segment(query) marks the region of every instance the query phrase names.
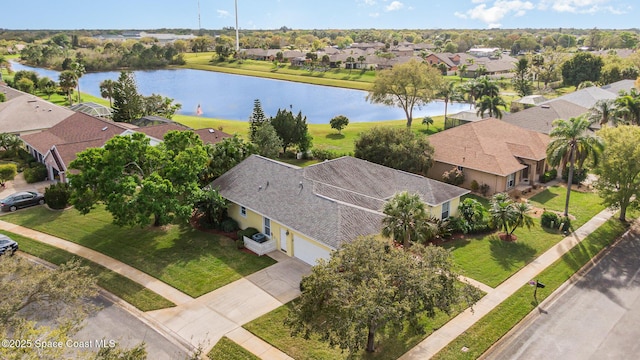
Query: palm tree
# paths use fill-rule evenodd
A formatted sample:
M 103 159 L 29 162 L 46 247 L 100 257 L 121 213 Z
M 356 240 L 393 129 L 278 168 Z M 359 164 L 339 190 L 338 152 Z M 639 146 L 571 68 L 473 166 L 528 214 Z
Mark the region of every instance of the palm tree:
M 110 102 L 110 107 L 112 107 L 112 103 L 114 92 L 115 81 L 108 79 L 103 81 L 102 81 L 99 86 L 101 95 L 103 98 L 108 98 Z
M 616 106 L 615 101 L 610 99 L 603 99 L 596 102 L 590 110 L 589 116 L 589 120 L 593 123 L 598 123 L 601 127 L 608 125 L 609 123 L 616 124 L 618 119 L 617 114 L 618 112 Z
M 515 221 L 515 225 L 512 229 L 510 234 L 511 236 L 517 227 L 525 227 L 529 229 L 535 225 L 535 222 L 533 218 L 530 214 L 531 209 L 532 209 L 531 205 L 527 202 L 519 202 L 514 205 Z
M 478 92 L 476 95 L 477 99 L 485 95 L 487 96 L 494 97 L 499 96 L 500 90 L 498 86 L 495 81 L 490 80 L 488 77 L 484 76 L 477 80 L 478 86 Z
M 563 163 L 566 167 L 567 161 L 569 164 L 566 198 L 564 216 L 568 216 L 568 210 L 574 171 L 576 162 L 578 163 L 578 168 L 582 168 L 583 162 L 590 157 L 597 166 L 600 154 L 605 146 L 601 139 L 587 132 L 591 122 L 583 116 L 568 119 L 558 119 L 553 122 L 553 128 L 550 134 L 552 139 L 547 148 L 547 160 L 550 165 L 555 167 Z
M 80 91 L 80 84 L 79 80 L 86 72 L 86 70 L 83 64 L 79 62 L 75 62 L 71 64 L 71 69 L 70 69 L 73 73 L 75 77 L 77 89 L 77 97 L 78 103 L 81 102 Z
M 462 95 L 460 91 L 458 86 L 452 81 L 446 81 L 443 85 L 437 95 L 438 97 L 442 98 L 445 104 L 445 110 L 444 114 L 445 122 L 447 118 L 448 103 L 454 101 L 460 100 Z
M 418 194 L 410 194 L 405 191 L 396 194 L 384 205 L 383 212 L 386 216 L 382 221 L 383 226 L 382 231 L 382 235 L 386 237 L 391 237 L 396 241 L 401 240 L 405 249 L 409 247 L 411 242 L 423 242 L 428 238 L 430 227 L 427 222 L 428 216 L 424 205 Z
M 618 114 L 624 119 L 626 123 L 640 125 L 640 94 L 633 90 L 627 93 L 624 93 L 615 100 L 615 104 L 618 110 Z
M 468 68 L 466 64 L 463 64 L 458 67 L 458 74 L 460 78 L 460 82 L 464 81 L 463 80 L 463 78 Z
M 363 69 L 363 65 L 366 60 L 366 57 L 364 55 L 360 55 L 357 60 L 360 64 L 360 68 L 361 70 Z
M 422 124 L 427 126 L 427 132 L 429 128 L 429 126 L 434 124 L 434 122 L 433 118 L 427 116 L 423 118 L 422 123 Z
M 353 63 L 354 65 L 355 59 L 351 56 L 350 56 L 346 58 L 346 64 L 348 64 L 350 72 L 353 68 Z
M 491 219 L 496 226 L 504 231 L 507 240 L 511 239 L 516 229 L 521 226 L 530 229 L 535 223 L 530 214 L 531 206 L 526 202 L 520 202 L 516 203 L 505 193 L 500 193 L 493 196 L 491 200 L 489 212 L 491 216 Z
M 502 118 L 502 111 L 499 107 L 505 107 L 506 104 L 502 98 L 498 96 L 491 96 L 483 95 L 477 103 L 476 106 L 478 116 L 483 117 L 488 112 L 489 117 L 494 117 L 500 119 Z
M 71 90 L 75 88 L 77 84 L 77 80 L 75 74 L 70 70 L 66 70 L 61 72 L 59 76 L 59 85 L 67 94 L 69 105 L 72 105 Z
M 470 109 L 472 109 L 474 104 L 476 100 L 479 96 L 481 90 L 479 82 L 475 79 L 473 79 L 463 84 L 463 90 L 467 95 L 468 100 L 470 105 Z

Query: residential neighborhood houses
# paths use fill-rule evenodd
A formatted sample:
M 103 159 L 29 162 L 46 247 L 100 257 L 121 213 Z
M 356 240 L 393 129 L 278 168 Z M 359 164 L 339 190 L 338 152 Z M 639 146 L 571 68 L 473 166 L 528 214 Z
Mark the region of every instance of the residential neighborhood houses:
M 405 344 L 392 356 L 413 359 L 429 358 L 439 351 L 468 352 L 468 346 L 458 348 L 457 336 L 477 335 L 479 321 L 531 285 L 535 291 L 546 288 L 537 276 L 545 276 L 553 282 L 539 296 L 546 298 L 595 254 L 577 254 L 566 277 L 553 278 L 543 271 L 559 266 L 557 261 L 583 241 L 598 250 L 610 245 L 626 228 L 626 223 L 607 223 L 614 213 L 603 204 L 624 208 L 622 220 L 631 199 L 599 198 L 594 189 L 616 193 L 624 181 L 598 182 L 598 160 L 605 154 L 597 132 L 640 123 L 636 113 L 626 108 L 608 118 L 595 118 L 595 111 L 601 103 L 614 104 L 621 95 L 637 101 L 637 80 L 623 80 L 600 86 L 581 86 L 561 96 L 539 95 L 517 96 L 510 106 L 496 101 L 487 113 L 480 103 L 504 95 L 496 80 L 507 86 L 519 60 L 494 47 L 474 47 L 465 53 L 433 52 L 432 45 L 401 42 L 391 46 L 380 42 L 362 42 L 343 49 L 329 47 L 313 52 L 331 68 L 385 70 L 417 58 L 422 65 L 437 67 L 451 83 L 482 83 L 488 95 L 468 95 L 471 110 L 447 115 L 436 130 L 409 128 L 406 132 L 428 140 L 422 155 L 430 157 L 430 166 L 424 175 L 407 172 L 326 149 L 311 147 L 306 122 L 302 139 L 291 159 L 282 147 L 282 135 L 275 130 L 273 118 L 257 117 L 245 139 L 210 126 L 195 129 L 158 115 L 138 116 L 126 123 L 111 120 L 111 108 L 93 103 L 81 103 L 72 108 L 61 107 L 0 82 L 0 133 L 18 136 L 26 153 L 46 170 L 45 193 L 61 184 L 73 189 L 73 176 L 81 171 L 69 166 L 84 151 L 103 148 L 115 140 L 139 138 L 149 142 L 150 160 L 164 159 L 190 149 L 186 138 L 170 141 L 165 135 L 179 130 L 195 133 L 202 159 L 207 152 L 206 170 L 214 174 L 177 196 L 189 202 L 186 223 L 143 228 L 155 242 L 171 231 L 180 235 L 162 246 L 156 264 L 145 264 L 144 251 L 158 250 L 131 242 L 125 253 L 117 251 L 95 260 L 99 265 L 132 279 L 171 304 L 133 312 L 163 334 L 197 353 L 211 351 L 228 340 L 236 351 L 267 358 L 293 358 L 311 348 L 301 334 L 293 334 L 295 345 L 281 342 L 290 335 L 291 311 L 306 323 L 308 334 L 322 334 L 313 310 L 306 309 L 293 299 L 312 296 L 312 303 L 323 307 L 322 295 L 305 292 L 304 279 L 312 275 L 318 279 L 347 281 L 350 266 L 358 266 L 355 258 L 332 267 L 342 248 L 364 239 L 385 238 L 386 253 L 402 252 L 421 265 L 432 260 L 415 248 L 439 246 L 447 258 L 435 274 L 449 274 L 453 267 L 461 269 L 459 281 L 484 291 L 484 297 L 477 303 L 455 296 L 456 307 L 440 319 L 427 310 L 424 337 L 396 340 L 395 329 L 381 327 L 374 342 L 370 322 L 366 351 L 388 351 L 388 340 Z M 152 180 L 131 187 L 150 208 L 169 192 L 171 180 L 182 176 L 177 168 L 156 160 L 152 167 L 168 177 L 151 186 Z M 278 49 L 242 49 L 237 58 L 310 65 L 312 56 L 303 51 Z M 52 231 L 47 240 L 82 257 L 86 248 L 107 252 L 109 239 L 55 239 L 56 231 L 42 226 L 38 231 Z M 8 214 L 0 228 L 27 236 L 38 234 L 21 215 L 41 208 Z M 379 292 L 376 276 L 392 276 L 391 284 L 402 286 L 406 274 L 375 274 L 355 282 Z M 507 328 L 513 327 L 530 311 L 542 305 L 534 291 L 534 302 L 524 307 Z M 579 178 L 574 189 L 570 183 L 573 175 L 586 175 L 586 163 L 592 173 L 589 185 L 583 188 Z M 261 156 L 256 145 L 260 140 L 276 149 L 277 156 Z M 176 269 L 191 266 L 200 267 L 198 276 L 185 278 Z M 577 133 L 558 134 L 558 120 L 570 129 L 576 124 Z M 617 228 L 593 241 L 600 226 Z M 343 294 L 339 306 L 352 306 L 350 294 Z M 325 136 L 327 141 L 347 138 L 342 132 Z M 353 319 L 345 319 L 346 326 L 358 327 L 350 322 L 363 314 L 354 310 Z M 208 263 L 197 263 L 220 252 L 225 254 Z M 388 146 L 387 154 L 397 156 L 399 146 Z M 158 208 L 134 216 L 157 216 Z M 379 306 L 374 299 L 354 307 Z M 171 155 L 152 158 L 159 148 Z M 145 37 L 145 33 L 131 32 L 131 38 Z M 264 333 L 279 333 L 280 340 L 271 338 Z M 61 217 L 76 210 L 55 212 Z M 437 297 L 415 301 L 438 302 Z M 4 145 L 3 153 L 10 153 L 10 145 Z M 169 214 L 173 209 L 164 206 L 161 210 Z M 78 244 L 71 250 L 66 241 Z M 108 217 L 109 209 L 98 213 Z M 399 156 L 412 158 L 406 151 Z M 133 200 L 121 206 L 133 206 Z

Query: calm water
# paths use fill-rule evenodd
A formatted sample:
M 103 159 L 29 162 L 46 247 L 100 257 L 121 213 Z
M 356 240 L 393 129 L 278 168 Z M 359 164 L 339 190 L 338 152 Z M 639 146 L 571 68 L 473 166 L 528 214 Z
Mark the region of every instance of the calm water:
M 266 116 L 274 116 L 279 108 L 290 108 L 296 113 L 301 110 L 309 123 L 329 123 L 330 119 L 338 115 L 345 115 L 353 122 L 363 122 L 406 119 L 402 109 L 366 102 L 366 91 L 354 90 L 235 75 L 198 70 L 185 69 L 169 70 L 134 71 L 139 93 L 147 96 L 153 93 L 172 98 L 178 103 L 183 104 L 180 114 L 195 115 L 198 104 L 202 105 L 203 117 L 208 117 L 246 121 L 252 112 L 254 100 L 259 98 Z M 80 90 L 100 98 L 99 83 L 107 79 L 117 80 L 120 72 L 86 73 L 80 80 Z M 444 102 L 433 102 L 419 109 L 414 109 L 413 118 L 418 118 L 444 114 Z M 29 67 L 12 61 L 13 70 L 32 70 L 55 81 L 59 79 L 59 72 L 51 70 Z M 469 108 L 469 104 L 449 104 L 448 113 L 452 114 Z

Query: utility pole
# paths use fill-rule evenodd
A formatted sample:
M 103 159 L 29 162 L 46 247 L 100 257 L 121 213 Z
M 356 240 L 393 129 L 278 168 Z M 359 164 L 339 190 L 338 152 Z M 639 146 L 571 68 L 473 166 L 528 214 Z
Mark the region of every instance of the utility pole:
M 236 32 L 236 52 L 239 51 L 239 38 L 238 21 L 238 15 L 237 4 L 237 0 L 235 0 L 235 14 Z

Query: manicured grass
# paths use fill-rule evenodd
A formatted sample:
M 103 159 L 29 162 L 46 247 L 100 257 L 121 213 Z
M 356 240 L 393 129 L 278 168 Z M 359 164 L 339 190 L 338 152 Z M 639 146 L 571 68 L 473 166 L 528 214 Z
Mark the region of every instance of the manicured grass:
M 575 230 L 582 225 L 596 214 L 605 209 L 601 199 L 595 192 L 583 192 L 573 190 L 570 195 L 569 210 L 570 215 L 575 216 L 575 220 L 572 219 L 572 226 Z M 530 198 L 530 202 L 533 206 L 555 211 L 564 212 L 566 195 L 566 187 L 558 185 L 548 188 L 544 191 Z
M 468 198 L 471 198 L 476 200 L 482 204 L 485 208 L 489 208 L 490 202 L 489 204 L 489 199 L 486 198 L 472 193 L 468 193 L 468 194 L 462 196 L 461 198 L 461 202 Z
M 533 298 L 533 287 L 525 285 L 508 298 L 433 357 L 432 359 L 476 359 L 526 316 L 537 307 L 537 302 Z M 628 224 L 622 223 L 614 217 L 600 227 L 553 264 L 538 275 L 537 279 L 544 283 L 546 287 L 537 291 L 537 298 L 540 302 L 546 298 L 598 253 L 612 243 L 627 230 Z M 469 348 L 468 352 L 461 352 L 462 347 Z M 638 216 L 637 212 L 634 217 Z
M 313 148 L 329 150 L 333 151 L 339 154 L 352 154 L 354 150 L 354 144 L 359 134 L 372 128 L 378 126 L 383 127 L 406 128 L 406 120 L 391 120 L 389 121 L 363 122 L 356 122 L 350 123 L 339 135 L 336 130 L 332 129 L 329 124 L 308 124 L 309 132 L 313 138 Z M 195 129 L 208 128 L 218 129 L 231 134 L 237 134 L 246 139 L 248 138 L 249 125 L 248 121 L 242 121 L 215 119 L 204 118 L 195 116 L 175 115 L 174 120 Z M 443 130 L 444 126 L 444 116 L 434 116 L 434 125 L 427 126 L 421 124 L 422 118 L 414 119 L 412 129 L 416 134 L 429 135 Z M 250 110 L 248 110 L 247 118 L 250 114 Z
M 139 284 L 104 267 L 86 259 L 78 257 L 68 252 L 20 235 L 4 231 L 0 231 L 0 233 L 7 235 L 19 243 L 20 250 L 56 265 L 60 265 L 74 259 L 79 259 L 83 266 L 89 267 L 89 273 L 97 279 L 97 284 L 101 287 L 131 304 L 142 311 L 150 311 L 175 306 L 175 304 L 161 296 Z
M 368 90 L 375 79 L 375 71 L 367 71 L 339 69 L 329 69 L 326 71 L 311 71 L 280 63 L 277 68 L 273 63 L 266 61 L 249 60 L 226 62 L 211 61 L 215 53 L 209 52 L 207 53 L 189 53 L 185 54 L 185 59 L 187 64 L 180 67 L 202 70 L 214 71 L 234 74 L 290 81 L 301 82 L 318 85 L 330 86 L 363 90 Z
M 35 207 L 4 216 L 2 220 L 14 223 L 62 238 L 82 245 L 110 256 L 149 274 L 195 298 L 275 263 L 274 259 L 264 256 L 260 257 L 239 251 L 233 241 L 225 237 L 199 231 L 187 226 L 174 225 L 161 228 L 119 227 L 112 224 L 112 217 L 104 208 L 98 207 L 87 215 L 82 215 L 74 209 L 63 211 L 51 211 L 44 207 Z
M 210 359 L 215 360 L 259 360 L 260 358 L 256 356 L 231 340 L 226 337 L 222 337 L 209 353 L 207 355 Z
M 343 352 L 338 348 L 332 348 L 326 343 L 313 336 L 309 339 L 305 339 L 301 336 L 291 337 L 290 330 L 283 322 L 291 309 L 292 302 L 280 307 L 269 313 L 249 323 L 245 324 L 244 328 L 297 360 L 318 359 L 347 359 L 348 351 Z M 416 334 L 406 329 L 396 334 L 390 331 L 380 331 L 376 336 L 376 351 L 372 353 L 361 352 L 355 355 L 355 359 L 396 359 L 443 325 L 464 309 L 454 308 L 450 317 L 439 311 L 433 320 L 424 315 L 419 322 L 426 333 Z
M 467 236 L 463 239 L 457 239 L 446 242 L 443 246 L 451 250 L 456 263 L 461 268 L 464 275 L 472 278 L 492 287 L 496 286 L 557 243 L 565 236 L 561 233 L 540 227 L 540 219 L 535 218 L 535 226 L 529 230 L 521 228 L 517 229 L 515 233 L 518 238 L 516 242 L 506 242 L 499 239 L 496 233 L 484 235 Z M 597 194 L 572 191 L 572 214 L 576 216 L 576 220 L 572 222 L 572 227 L 576 229 L 604 209 Z M 561 212 L 564 208 L 564 200 L 565 188 L 558 186 L 554 186 L 538 194 L 530 199 L 533 206 Z M 471 194 L 464 197 L 470 197 L 482 202 L 485 207 L 489 204 L 486 199 Z

